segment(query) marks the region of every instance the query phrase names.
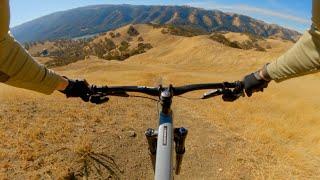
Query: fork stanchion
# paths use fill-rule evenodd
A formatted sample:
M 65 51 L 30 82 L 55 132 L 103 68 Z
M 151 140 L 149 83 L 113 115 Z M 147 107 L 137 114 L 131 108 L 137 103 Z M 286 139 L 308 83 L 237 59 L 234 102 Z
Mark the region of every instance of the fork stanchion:
M 145 133 L 146 138 L 147 138 L 149 150 L 150 151 L 149 155 L 150 153 L 151 162 L 152 160 L 153 170 L 155 171 L 156 153 L 157 149 L 157 138 L 158 134 L 154 129 L 148 128 L 146 132 Z
M 176 144 L 175 148 L 176 154 L 176 165 L 175 174 L 178 175 L 180 174 L 181 166 L 183 158 L 183 156 L 185 152 L 185 140 L 187 136 L 188 132 L 188 130 L 186 128 L 182 127 L 180 128 L 175 128 L 174 133 L 174 140 Z

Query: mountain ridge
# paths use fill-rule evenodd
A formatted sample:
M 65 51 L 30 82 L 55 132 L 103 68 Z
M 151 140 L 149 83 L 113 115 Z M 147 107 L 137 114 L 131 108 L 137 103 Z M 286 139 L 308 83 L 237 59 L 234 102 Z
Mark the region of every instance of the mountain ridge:
M 265 37 L 274 37 L 294 41 L 298 39 L 301 33 L 273 24 L 268 24 L 260 20 L 257 20 L 248 16 L 232 13 L 227 13 L 217 10 L 206 10 L 202 8 L 198 8 L 187 6 L 166 6 L 130 5 L 126 4 L 118 5 L 107 4 L 105 5 L 92 5 L 54 13 L 38 18 L 15 27 L 11 30 L 15 37 L 21 42 L 40 41 L 67 38 L 71 38 L 108 31 L 129 24 L 153 23 L 153 24 L 181 26 L 199 29 L 209 33 L 213 31 L 221 31 L 244 32 Z

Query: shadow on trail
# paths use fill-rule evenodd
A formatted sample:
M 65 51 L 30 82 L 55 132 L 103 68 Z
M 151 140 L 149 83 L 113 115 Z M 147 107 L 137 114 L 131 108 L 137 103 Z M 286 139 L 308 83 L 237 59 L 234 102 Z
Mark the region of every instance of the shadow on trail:
M 99 153 L 89 152 L 82 155 L 80 160 L 78 164 L 78 168 L 74 172 L 70 172 L 64 179 L 76 180 L 79 179 L 110 179 L 119 180 L 121 175 L 123 172 L 116 163 L 112 157 L 102 153 Z

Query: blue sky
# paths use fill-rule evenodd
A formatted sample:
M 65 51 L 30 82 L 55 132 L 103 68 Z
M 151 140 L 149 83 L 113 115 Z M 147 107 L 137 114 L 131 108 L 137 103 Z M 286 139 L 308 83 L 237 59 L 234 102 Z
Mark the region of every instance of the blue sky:
M 18 25 L 41 16 L 55 12 L 88 5 L 101 4 L 116 4 L 161 5 L 187 5 L 209 9 L 216 9 L 228 12 L 233 12 L 247 15 L 265 21 L 269 23 L 273 23 L 297 30 L 302 32 L 310 26 L 311 22 L 310 20 L 311 16 L 311 8 L 312 0 L 210 0 L 177 0 L 173 1 L 165 0 L 161 1 L 149 0 L 150 1 L 142 0 L 126 0 L 128 1 L 120 0 L 41 0 L 10 0 L 11 10 L 11 27 Z

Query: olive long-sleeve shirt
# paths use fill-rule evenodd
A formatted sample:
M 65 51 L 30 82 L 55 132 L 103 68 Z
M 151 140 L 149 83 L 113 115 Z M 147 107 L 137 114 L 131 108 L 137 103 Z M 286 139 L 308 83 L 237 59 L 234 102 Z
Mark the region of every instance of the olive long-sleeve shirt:
M 291 49 L 281 56 L 276 60 L 270 63 L 267 67 L 267 71 L 270 77 L 277 82 L 279 82 L 295 77 L 320 71 L 320 9 L 320 0 L 313 0 L 312 21 L 313 24 L 311 30 L 305 32 L 299 40 Z
M 57 74 L 53 71 L 46 68 L 42 65 L 35 61 L 33 57 L 10 35 L 9 31 L 10 13 L 9 4 L 9 0 L 0 0 L 0 82 L 17 87 L 31 90 L 46 94 L 50 94 L 56 89 L 58 85 L 64 78 Z

